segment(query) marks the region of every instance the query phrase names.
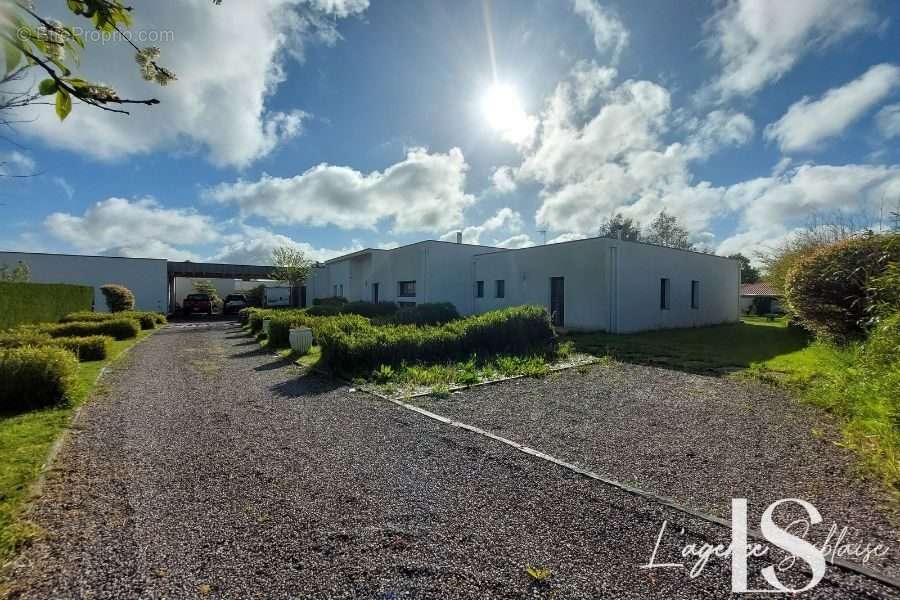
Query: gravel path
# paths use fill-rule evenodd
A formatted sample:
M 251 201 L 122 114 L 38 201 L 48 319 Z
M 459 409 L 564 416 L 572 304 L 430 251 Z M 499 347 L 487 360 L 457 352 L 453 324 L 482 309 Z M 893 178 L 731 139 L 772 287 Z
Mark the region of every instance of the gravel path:
M 887 544 L 893 550 L 881 559 L 869 561 L 884 572 L 900 577 L 900 517 L 878 485 L 861 480 L 854 455 L 836 445 L 841 435 L 822 412 L 795 401 L 770 386 L 725 378 L 716 378 L 651 367 L 619 363 L 557 373 L 543 380 L 516 380 L 457 393 L 446 399 L 416 399 L 415 403 L 433 411 L 485 429 L 589 469 L 599 474 L 672 499 L 691 507 L 729 519 L 731 498 L 748 498 L 752 514 L 759 515 L 769 503 L 782 498 L 804 498 L 817 507 L 828 525 L 815 528 L 825 535 L 831 523 L 856 529 L 845 539 Z
M 264 352 L 232 325 L 166 328 L 139 345 L 106 377 L 103 394 L 88 405 L 65 443 L 31 517 L 47 534 L 28 548 L 9 571 L 13 598 L 724 598 L 729 597 L 729 561 L 713 560 L 695 580 L 679 569 L 643 570 L 664 520 L 669 526 L 656 561 L 673 561 L 684 543 L 728 542 L 721 529 L 575 475 L 480 436 L 450 428 L 325 379 L 307 376 Z M 897 592 L 834 570 L 807 598 L 897 598 Z M 552 570 L 547 583 L 534 585 L 525 573 L 527 563 Z M 782 580 L 798 583 L 795 572 Z

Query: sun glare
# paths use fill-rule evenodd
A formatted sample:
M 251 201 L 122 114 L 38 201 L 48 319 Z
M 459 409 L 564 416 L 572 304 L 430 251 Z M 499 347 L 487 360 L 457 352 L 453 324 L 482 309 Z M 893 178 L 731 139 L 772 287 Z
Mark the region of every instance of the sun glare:
M 521 143 L 533 133 L 534 125 L 533 119 L 524 110 L 516 90 L 511 86 L 503 84 L 495 84 L 487 91 L 482 100 L 482 111 L 487 122 L 490 127 L 500 133 L 503 138 L 514 143 Z

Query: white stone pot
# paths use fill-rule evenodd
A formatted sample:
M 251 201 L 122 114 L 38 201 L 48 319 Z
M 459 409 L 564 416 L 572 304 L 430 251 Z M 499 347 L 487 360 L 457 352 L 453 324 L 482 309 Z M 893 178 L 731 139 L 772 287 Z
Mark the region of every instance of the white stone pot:
M 262 331 L 266 337 L 270 337 L 270 333 L 271 319 L 264 319 L 262 325 Z
M 290 346 L 293 351 L 301 355 L 304 355 L 308 353 L 313 343 L 313 337 L 312 330 L 307 327 L 290 328 L 289 336 Z

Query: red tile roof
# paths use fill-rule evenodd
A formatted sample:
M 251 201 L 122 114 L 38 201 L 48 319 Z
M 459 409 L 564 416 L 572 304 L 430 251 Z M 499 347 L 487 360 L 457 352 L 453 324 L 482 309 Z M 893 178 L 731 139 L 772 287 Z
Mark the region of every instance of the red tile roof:
M 772 285 L 762 282 L 747 284 L 741 284 L 740 294 L 743 296 L 767 296 L 780 297 L 782 294 L 775 289 Z

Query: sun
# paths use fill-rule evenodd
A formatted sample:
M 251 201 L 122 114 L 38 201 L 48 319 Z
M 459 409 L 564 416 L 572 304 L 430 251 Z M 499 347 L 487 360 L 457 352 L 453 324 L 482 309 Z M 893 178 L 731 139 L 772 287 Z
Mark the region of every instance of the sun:
M 512 86 L 505 84 L 493 84 L 482 98 L 481 108 L 485 119 L 489 126 L 496 131 L 506 140 L 515 143 L 521 143 L 533 133 L 536 124 L 535 119 L 525 112 L 517 92 Z

